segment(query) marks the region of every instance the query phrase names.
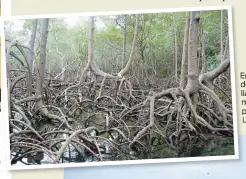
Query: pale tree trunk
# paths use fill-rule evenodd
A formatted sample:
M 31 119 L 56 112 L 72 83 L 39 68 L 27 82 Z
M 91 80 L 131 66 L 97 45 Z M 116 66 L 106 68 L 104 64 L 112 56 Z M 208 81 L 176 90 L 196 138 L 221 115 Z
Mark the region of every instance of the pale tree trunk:
M 88 52 L 88 59 L 89 63 L 92 62 L 94 62 L 94 35 L 95 21 L 94 17 L 91 17 L 90 20 L 90 30 L 89 35 Z M 96 79 L 96 75 L 90 71 L 86 74 L 91 78 L 90 83 L 92 84 L 89 89 L 90 97 L 94 100 L 93 98 L 96 96 L 94 96 L 95 94 L 94 87 Z M 82 92 L 81 90 L 81 94 L 82 96 Z
M 202 44 L 203 32 L 203 28 L 201 27 L 199 27 L 198 34 L 198 48 L 201 50 L 198 50 L 198 70 L 200 70 L 200 68 L 202 61 Z
M 220 111 L 223 118 L 224 122 L 230 126 L 232 126 L 232 125 L 229 121 L 228 123 L 226 115 L 227 110 L 226 108 L 219 98 L 214 92 L 214 91 L 210 89 L 206 86 L 202 84 L 202 80 L 203 79 L 198 76 L 199 73 L 197 59 L 197 54 L 198 32 L 198 27 L 200 19 L 200 13 L 199 11 L 195 11 L 191 13 L 190 34 L 189 42 L 188 63 L 188 80 L 187 85 L 185 89 L 186 100 L 188 103 L 192 112 L 195 117 L 196 122 L 198 122 L 203 125 L 207 127 L 211 130 L 225 130 L 220 128 L 212 127 L 205 119 L 198 115 L 196 111 L 198 102 L 198 92 L 199 90 L 203 90 L 216 102 L 214 103 L 218 105 L 218 111 Z M 210 80 L 215 79 L 217 75 L 219 75 L 225 71 L 229 66 L 230 62 L 228 61 L 224 61 L 223 63 L 211 72 L 205 73 L 200 76 L 201 77 L 203 76 L 203 78 L 206 82 Z M 188 99 L 191 98 L 191 100 Z
M 88 57 L 86 66 L 82 69 L 81 68 L 80 74 L 80 78 L 78 84 L 70 86 L 66 89 L 65 90 L 65 98 L 66 102 L 68 100 L 67 95 L 68 91 L 73 88 L 77 87 L 81 87 L 82 86 L 85 80 L 86 76 L 88 70 L 91 70 L 92 73 L 93 71 L 95 75 L 101 76 L 105 77 L 105 76 L 114 78 L 113 77 L 113 75 L 111 75 L 99 69 L 93 60 L 94 42 L 94 21 L 95 21 L 93 16 L 89 17 L 89 26 L 90 24 L 89 30 L 88 47 Z M 81 89 L 83 88 L 79 88 Z M 82 94 L 82 91 L 81 92 Z
M 48 110 L 44 105 L 43 100 L 43 96 L 44 88 L 43 90 L 44 84 L 45 71 L 46 57 L 46 49 L 48 34 L 49 23 L 49 19 L 47 18 L 43 20 L 42 31 L 40 46 L 40 54 L 39 65 L 37 71 L 37 75 L 36 94 L 36 98 L 37 104 L 36 108 L 45 116 L 48 118 L 49 118 L 60 121 L 60 122 L 64 122 L 64 126 L 65 124 L 69 129 L 70 127 L 66 120 L 65 120 L 58 116 L 54 114 L 51 114 Z
M 180 87 L 182 90 L 185 86 L 185 82 L 187 73 L 187 66 L 188 52 L 187 54 L 188 48 L 188 42 L 189 34 L 190 18 L 190 12 L 186 12 L 186 19 L 185 32 L 183 46 L 182 61 L 181 68 L 180 83 Z
M 221 64 L 223 60 L 224 45 L 223 29 L 223 10 L 221 10 L 221 32 L 220 36 L 221 46 L 221 53 L 220 51 L 221 55 Z
M 206 73 L 207 69 L 206 60 L 206 32 L 203 31 L 202 36 L 202 46 L 201 51 L 202 65 L 201 74 Z M 207 95 L 206 99 L 208 102 L 209 107 L 213 106 L 212 105 L 212 101 L 213 102 Z M 212 89 L 213 89 L 212 85 L 211 88 Z
M 34 48 L 36 36 L 38 20 L 36 18 L 33 22 L 31 34 L 31 38 L 29 43 L 30 51 L 28 54 L 27 58 L 28 64 L 29 62 L 29 67 L 30 69 L 28 71 L 27 88 L 27 95 L 29 98 L 32 94 L 32 78 L 33 64 L 35 52 L 34 53 Z
M 223 62 L 227 59 L 226 58 L 229 54 L 229 36 L 228 34 L 226 41 L 224 52 L 223 57 L 222 63 Z
M 186 88 L 189 89 L 194 89 L 198 82 L 198 71 L 197 52 L 198 34 L 198 26 L 200 18 L 200 12 L 198 11 L 193 11 L 191 14 L 191 20 L 189 34 L 189 40 L 188 59 L 188 82 Z M 191 93 L 193 92 L 191 91 L 190 91 Z
M 49 75 L 48 73 L 49 79 L 51 75 L 50 76 L 51 72 L 51 60 L 49 60 L 48 65 L 48 71 Z
M 128 61 L 124 68 L 118 73 L 118 76 L 122 77 L 123 76 L 128 72 L 133 61 L 135 52 L 135 49 L 137 41 L 138 28 L 139 24 L 139 17 L 140 16 L 136 15 L 136 19 L 135 28 L 133 40 L 132 45 L 130 56 Z
M 206 32 L 203 32 L 202 39 L 202 50 L 201 55 L 202 53 L 202 68 L 201 73 L 206 73 L 207 68 L 206 63 L 206 52 L 205 54 L 206 48 Z
M 222 63 L 226 60 L 229 55 L 229 34 L 226 39 L 226 42 L 224 51 L 223 55 L 223 59 Z M 228 72 L 224 75 L 229 74 L 229 70 Z
M 96 75 L 101 76 L 111 76 L 112 78 L 112 75 L 106 73 L 100 69 L 98 67 L 94 61 L 94 36 L 95 20 L 93 16 L 89 18 L 90 28 L 89 32 L 88 53 L 88 62 L 86 66 L 83 70 L 81 75 L 80 86 L 83 83 L 84 77 L 86 73 L 86 72 L 90 67 L 90 70 L 96 74 Z
M 33 74 L 35 70 L 35 66 L 36 62 L 34 59 L 32 65 L 33 69 L 32 67 L 32 72 Z
M 85 73 L 85 72 L 89 67 L 96 75 L 101 76 L 105 76 L 105 75 L 111 78 L 115 78 L 117 77 L 110 74 L 104 72 L 98 68 L 93 59 L 94 43 L 94 17 L 90 17 L 90 27 L 89 34 L 88 53 L 88 63 L 87 65 L 82 72 L 82 74 L 86 74 Z M 129 72 L 130 68 L 131 65 L 134 59 L 135 49 L 137 41 L 139 18 L 137 14 L 136 17 L 136 21 L 134 34 L 131 51 L 129 59 L 126 64 L 125 66 L 118 74 L 119 77 L 123 77 L 125 74 Z M 80 79 L 80 84 L 81 84 L 83 80 L 81 81 Z M 81 75 L 81 76 L 82 77 L 83 75 Z
M 65 66 L 64 63 L 64 58 L 62 58 L 61 61 L 62 71 L 65 70 L 64 67 Z M 65 71 L 62 73 L 61 80 L 64 81 Z
M 185 89 L 191 96 L 192 101 L 194 108 L 194 110 L 196 110 L 198 99 L 198 92 L 200 85 L 198 76 L 199 72 L 198 65 L 197 54 L 198 34 L 198 28 L 200 17 L 200 11 L 193 11 L 191 14 L 191 20 L 189 34 L 189 40 L 188 59 L 188 79 L 187 84 Z
M 48 33 L 49 19 L 44 19 L 43 21 L 42 34 L 41 38 L 40 53 L 40 59 L 38 68 L 37 73 L 38 73 L 37 76 L 36 93 L 36 97 L 39 99 L 37 103 L 38 106 L 36 107 L 42 107 L 43 105 L 43 99 L 42 101 L 43 95 L 43 89 L 44 81 L 45 71 L 46 53 L 46 49 Z
M 178 61 L 177 54 L 178 56 L 177 47 L 177 32 L 176 21 L 174 13 L 173 14 L 173 22 L 174 36 L 174 57 L 175 71 L 175 77 L 177 83 L 178 80 Z
M 83 83 L 85 78 L 86 72 L 89 68 L 91 70 L 95 69 L 97 72 L 97 69 L 100 73 L 100 71 L 96 65 L 95 65 L 93 61 L 94 47 L 94 27 L 95 29 L 94 25 L 95 21 L 94 16 L 91 16 L 89 19 L 90 28 L 89 32 L 88 45 L 88 60 L 87 60 L 88 62 L 85 68 L 81 71 L 81 75 L 80 79 L 79 86 L 82 86 Z M 89 74 L 88 72 L 87 74 Z M 82 94 L 82 91 L 81 92 Z
M 7 91 L 8 97 L 7 95 L 8 99 L 8 116 L 10 120 L 12 118 L 11 105 L 11 91 L 10 93 L 11 85 L 11 80 L 9 66 L 9 61 L 6 61 L 7 65 L 6 66 L 7 85 Z M 9 60 L 10 54 L 10 50 L 14 44 L 12 42 L 8 47 L 7 49 L 6 47 L 5 53 L 6 59 Z
M 69 90 L 73 88 L 82 86 L 84 82 L 87 70 L 89 70 L 96 75 L 104 77 L 104 79 L 106 78 L 110 78 L 115 79 L 119 77 L 123 79 L 124 75 L 128 72 L 133 61 L 134 53 L 137 40 L 137 36 L 139 20 L 138 15 L 136 15 L 136 19 L 135 30 L 134 34 L 132 47 L 129 59 L 127 63 L 123 69 L 119 72 L 117 76 L 106 73 L 97 67 L 96 63 L 93 61 L 94 41 L 94 18 L 93 16 L 89 18 L 90 29 L 89 30 L 88 49 L 88 56 L 87 65 L 81 71 L 80 79 L 78 84 L 70 86 L 69 87 L 65 89 L 65 98 L 66 102 L 68 100 L 67 95 Z M 102 93 L 99 93 L 99 97 L 101 94 Z
M 223 61 L 223 56 L 224 48 L 224 44 L 223 29 L 223 10 L 221 10 L 221 22 L 220 27 L 221 25 L 220 38 L 221 49 L 220 54 L 220 63 L 224 62 Z M 222 78 L 223 73 L 219 78 L 219 86 L 221 86 Z
M 89 36 L 88 51 L 88 62 L 91 63 L 93 59 L 94 43 L 94 27 L 95 29 L 94 24 L 95 22 L 94 17 L 90 17 L 90 27 Z
M 126 15 L 123 15 L 123 25 L 122 29 L 123 35 L 123 42 L 122 57 L 122 68 L 124 68 L 126 57 L 126 27 L 127 29 L 126 20 Z
M 65 73 L 64 64 L 64 54 L 63 56 L 59 49 L 59 46 L 57 37 L 56 32 L 54 32 L 54 36 L 56 43 L 56 51 L 59 56 L 60 56 L 61 64 L 61 71 L 64 71 L 64 72 L 62 72 L 61 76 L 61 80 L 64 80 L 64 73 Z

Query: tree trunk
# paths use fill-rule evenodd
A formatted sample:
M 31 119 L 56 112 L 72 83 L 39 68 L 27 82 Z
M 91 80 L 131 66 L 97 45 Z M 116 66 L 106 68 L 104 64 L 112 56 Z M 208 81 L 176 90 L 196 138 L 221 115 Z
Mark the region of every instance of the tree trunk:
M 134 35 L 132 45 L 130 56 L 128 61 L 126 65 L 118 74 L 118 75 L 122 77 L 123 76 L 128 72 L 133 61 L 134 54 L 135 52 L 135 48 L 137 41 L 138 28 L 139 24 L 139 15 L 136 15 L 136 21 Z
M 200 11 L 193 11 L 191 14 L 191 20 L 189 34 L 189 40 L 188 59 L 188 80 L 186 88 L 189 92 L 189 93 L 193 93 L 197 92 L 197 86 L 199 86 L 198 73 L 199 69 L 198 71 L 197 52 L 198 34 L 198 26 L 200 18 Z
M 223 10 L 221 10 L 221 32 L 220 36 L 221 46 L 221 64 L 223 60 L 224 45 L 223 29 Z
M 201 51 L 202 55 L 202 68 L 201 73 L 206 73 L 207 68 L 206 63 L 206 53 L 205 55 L 206 47 L 206 32 L 203 32 L 202 39 L 202 53 Z
M 29 98 L 32 94 L 32 80 L 33 64 L 33 59 L 35 54 L 34 49 L 36 35 L 38 22 L 38 19 L 35 19 L 33 22 L 31 34 L 31 38 L 29 43 L 30 51 L 28 54 L 27 60 L 29 64 L 29 68 L 30 68 L 28 72 L 29 74 L 28 73 L 27 90 L 27 95 Z
M 42 34 L 41 38 L 40 53 L 40 59 L 38 69 L 37 79 L 36 92 L 36 97 L 39 99 L 37 104 L 38 106 L 36 107 L 42 107 L 43 105 L 43 99 L 42 101 L 43 95 L 43 89 L 44 81 L 45 71 L 46 53 L 46 48 L 48 33 L 49 19 L 44 19 L 43 21 Z
M 123 15 L 123 25 L 122 29 L 123 35 L 123 42 L 122 57 L 122 68 L 124 68 L 125 61 L 126 57 L 126 27 L 127 29 L 126 20 L 126 15 Z
M 95 29 L 94 24 L 94 17 L 90 17 L 90 29 L 89 36 L 88 51 L 88 61 L 90 64 L 93 59 L 93 55 L 94 47 L 93 49 L 94 45 L 94 27 Z
M 185 78 L 187 74 L 187 64 L 188 52 L 187 54 L 188 48 L 188 42 L 189 34 L 190 18 L 190 12 L 187 12 L 186 15 L 186 19 L 185 32 L 183 46 L 182 61 L 181 68 L 180 83 L 180 87 L 182 90 L 185 86 L 185 82 L 186 78 Z
M 64 54 L 63 56 L 59 49 L 59 46 L 57 37 L 56 32 L 54 32 L 54 36 L 56 43 L 56 51 L 59 56 L 60 56 L 61 66 L 61 71 L 63 71 L 64 70 L 64 72 L 62 72 L 61 77 L 61 80 L 64 80 L 64 75 L 65 71 L 64 66 L 65 66 L 64 63 Z
M 191 14 L 191 20 L 189 33 L 190 39 L 189 37 L 188 65 L 188 79 L 186 88 L 185 88 L 187 92 L 191 95 L 192 105 L 193 103 L 194 110 L 196 110 L 198 101 L 198 92 L 200 85 L 198 76 L 199 72 L 198 65 L 197 54 L 198 34 L 198 28 L 200 17 L 200 11 L 193 11 Z
M 221 59 L 220 57 L 220 63 L 224 62 L 223 61 L 223 56 L 224 48 L 224 44 L 223 29 L 223 10 L 221 10 L 221 25 L 220 23 L 221 28 L 220 35 L 221 49 L 220 55 Z M 220 76 L 219 79 L 219 86 L 221 86 L 221 81 L 222 83 L 221 79 L 222 81 L 222 76 Z
M 177 48 L 177 30 L 175 16 L 173 12 L 173 21 L 174 35 L 174 57 L 175 71 L 175 77 L 177 83 L 178 80 L 178 61 L 177 57 L 178 53 Z
M 49 60 L 48 65 L 48 77 L 51 78 L 51 60 Z

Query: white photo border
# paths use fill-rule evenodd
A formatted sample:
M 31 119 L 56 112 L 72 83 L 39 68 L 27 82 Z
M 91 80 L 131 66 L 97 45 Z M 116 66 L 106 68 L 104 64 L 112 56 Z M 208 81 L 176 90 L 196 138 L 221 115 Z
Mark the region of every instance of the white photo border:
M 228 10 L 228 20 L 230 51 L 230 68 L 232 97 L 233 115 L 234 141 L 234 155 L 220 156 L 196 157 L 173 158 L 159 159 L 130 160 L 120 161 L 91 162 L 75 163 L 53 164 L 36 165 L 14 166 L 11 165 L 10 153 L 9 128 L 8 116 L 7 89 L 6 67 L 5 46 L 5 37 L 4 31 L 1 40 L 2 40 L 2 82 L 2 103 L 5 105 L 2 105 L 2 115 L 4 119 L 4 125 L 7 130 L 4 130 L 6 136 L 8 136 L 5 144 L 8 148 L 6 149 L 7 161 L 7 170 L 12 170 L 43 169 L 58 168 L 81 167 L 98 166 L 126 165 L 141 164 L 173 163 L 176 162 L 212 161 L 219 160 L 224 160 L 239 159 L 238 134 L 239 136 L 238 129 L 236 91 L 236 78 L 235 74 L 234 51 L 233 34 L 232 11 L 232 6 L 206 6 L 202 7 L 194 7 L 178 8 L 158 9 L 136 10 L 118 11 L 96 12 L 73 13 L 61 14 L 53 14 L 13 16 L 8 16 L 2 17 L 3 21 L 29 19 L 52 18 L 62 18 L 78 16 L 89 16 L 108 15 L 129 14 L 152 13 L 176 12 L 197 11 L 222 10 Z M 2 27 L 3 32 L 5 27 Z
M 11 1 L 13 0 L 1 0 L 1 16 L 10 16 L 11 14 Z

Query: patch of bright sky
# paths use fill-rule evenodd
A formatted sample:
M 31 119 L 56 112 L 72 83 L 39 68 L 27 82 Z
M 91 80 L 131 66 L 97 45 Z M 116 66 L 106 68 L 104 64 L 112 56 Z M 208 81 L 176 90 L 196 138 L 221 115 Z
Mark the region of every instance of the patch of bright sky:
M 5 26 L 5 28 L 8 23 L 8 29 L 10 27 L 11 28 L 11 32 L 14 32 L 23 30 L 23 27 L 25 20 L 13 20 L 9 21 L 6 21 Z
M 88 23 L 89 19 L 89 17 L 87 16 L 82 16 L 78 17 L 73 17 L 63 18 L 65 23 L 69 26 L 73 27 L 74 26 L 83 24 Z M 105 27 L 105 25 L 103 21 L 98 17 L 96 17 L 95 25 L 97 28 L 101 28 L 100 29 Z
M 69 26 L 73 26 L 84 23 L 87 23 L 89 19 L 88 18 L 87 16 L 84 16 L 80 17 L 73 17 L 61 18 L 64 19 L 65 23 Z
M 89 17 L 87 16 L 81 16 L 77 17 L 73 17 L 59 18 L 57 19 L 63 19 L 64 21 L 68 26 L 68 27 L 72 27 L 78 25 L 80 25 L 88 23 Z M 15 20 L 7 21 L 7 24 L 11 23 L 13 25 L 8 26 L 8 28 L 11 27 L 11 32 L 18 32 L 23 30 L 23 27 L 25 20 L 19 19 L 17 20 Z M 105 23 L 99 18 L 96 18 L 95 25 L 96 27 L 101 29 L 105 27 Z

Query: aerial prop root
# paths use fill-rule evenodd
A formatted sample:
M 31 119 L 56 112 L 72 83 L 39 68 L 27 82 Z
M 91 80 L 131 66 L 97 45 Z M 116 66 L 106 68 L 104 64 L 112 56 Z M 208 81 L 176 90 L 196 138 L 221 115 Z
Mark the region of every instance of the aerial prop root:
M 193 131 L 196 133 L 198 132 L 196 128 L 198 124 L 208 129 L 212 132 L 223 131 L 231 131 L 233 126 L 227 119 L 228 115 L 232 112 L 228 109 L 227 109 L 219 98 L 212 90 L 200 83 L 200 87 L 195 91 L 201 91 L 208 95 L 214 101 L 217 106 L 219 110 L 220 116 L 215 113 L 212 109 L 208 110 L 213 117 L 219 121 L 223 121 L 224 125 L 221 127 L 213 126 L 203 117 L 197 113 L 196 104 L 192 104 L 192 100 L 191 98 L 192 94 L 189 92 L 192 90 L 184 90 L 180 88 L 171 88 L 163 91 L 159 93 L 150 92 L 149 96 L 145 101 L 143 106 L 149 104 L 150 108 L 149 113 L 149 124 L 142 129 L 137 134 L 133 139 L 129 146 L 131 147 L 134 143 L 139 142 L 140 138 L 148 132 L 155 124 L 155 101 L 163 97 L 167 97 L 171 99 L 175 105 L 172 109 L 172 113 L 169 117 L 166 128 L 166 130 L 168 126 L 173 119 L 173 114 L 176 113 L 176 131 L 168 138 L 172 138 L 172 135 L 179 136 L 181 129 L 182 122 L 186 122 L 188 131 Z M 194 122 L 187 116 L 189 111 L 191 112 Z M 164 136 L 168 137 L 167 136 L 166 131 Z M 205 113 L 205 109 L 203 112 Z M 186 105 L 181 105 L 184 104 Z

